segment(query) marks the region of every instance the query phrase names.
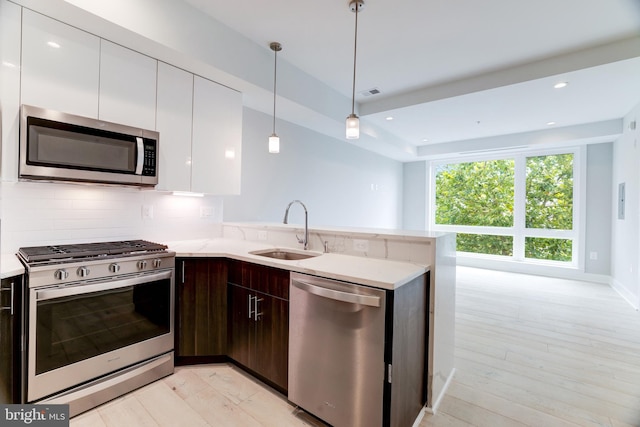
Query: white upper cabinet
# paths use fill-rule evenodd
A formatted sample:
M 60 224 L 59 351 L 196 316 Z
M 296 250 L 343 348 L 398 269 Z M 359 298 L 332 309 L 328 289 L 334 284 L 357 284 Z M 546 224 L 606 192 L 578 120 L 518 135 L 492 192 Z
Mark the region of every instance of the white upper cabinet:
M 9 181 L 17 181 L 18 169 L 18 145 L 19 123 L 20 89 L 21 25 L 20 27 L 21 8 L 17 5 L 8 1 L 0 0 L 0 124 L 0 138 L 2 151 L 0 155 L 2 180 Z
M 157 60 L 110 42 L 103 39 L 101 43 L 100 66 L 99 119 L 147 129 L 155 129 L 156 86 L 157 72 Z
M 157 106 L 157 123 L 156 130 L 160 133 L 159 178 L 157 189 L 172 191 L 191 191 L 191 152 L 193 93 L 193 75 L 187 72 L 159 61 L 158 66 Z
M 99 67 L 100 61 L 100 39 L 92 35 L 39 14 L 25 8 L 23 10 L 22 41 L 21 103 L 94 118 L 98 117 Z
M 240 194 L 241 174 L 242 118 L 242 94 L 226 87 L 200 77 L 194 76 L 192 160 L 192 191 L 219 195 Z

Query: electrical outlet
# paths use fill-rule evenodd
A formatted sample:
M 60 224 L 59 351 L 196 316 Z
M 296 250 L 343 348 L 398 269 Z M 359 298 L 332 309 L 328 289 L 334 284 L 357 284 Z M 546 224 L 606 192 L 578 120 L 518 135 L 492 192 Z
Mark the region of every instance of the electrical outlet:
M 353 239 L 353 248 L 355 251 L 368 252 L 369 250 L 369 240 Z
M 200 207 L 200 218 L 209 218 L 213 216 L 214 214 L 215 209 L 212 207 Z
M 258 240 L 263 240 L 263 241 L 268 239 L 268 235 L 267 231 L 261 230 L 262 231 L 258 231 L 258 235 L 257 236 Z
M 591 252 L 590 253 L 590 260 L 597 260 L 598 258 L 598 253 L 594 251 L 593 251 Z
M 154 215 L 154 212 L 153 205 L 143 205 L 142 208 L 141 213 L 142 219 L 153 219 Z

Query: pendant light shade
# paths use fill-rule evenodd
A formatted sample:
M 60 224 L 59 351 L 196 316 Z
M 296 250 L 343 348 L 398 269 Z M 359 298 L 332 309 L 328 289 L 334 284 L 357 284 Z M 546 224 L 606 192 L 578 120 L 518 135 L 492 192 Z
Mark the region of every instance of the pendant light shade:
M 278 136 L 274 133 L 269 138 L 268 149 L 269 147 L 269 153 L 273 153 L 275 154 L 279 153 L 280 141 Z
M 281 51 L 282 47 L 280 43 L 276 42 L 270 43 L 270 47 L 274 52 L 274 73 L 273 98 L 273 125 L 272 134 L 269 138 L 269 143 L 268 145 L 269 153 L 273 153 L 275 154 L 279 153 L 280 147 L 280 141 L 275 129 L 276 113 L 276 93 L 277 71 L 277 52 Z
M 358 116 L 354 114 L 350 114 L 346 120 L 346 139 L 359 139 L 359 120 Z
M 359 139 L 359 119 L 355 112 L 355 92 L 356 70 L 357 46 L 357 39 L 358 17 L 359 11 L 364 7 L 364 0 L 352 0 L 349 5 L 351 11 L 355 13 L 355 25 L 354 48 L 353 75 L 352 98 L 352 104 L 351 113 L 346 120 L 346 139 Z

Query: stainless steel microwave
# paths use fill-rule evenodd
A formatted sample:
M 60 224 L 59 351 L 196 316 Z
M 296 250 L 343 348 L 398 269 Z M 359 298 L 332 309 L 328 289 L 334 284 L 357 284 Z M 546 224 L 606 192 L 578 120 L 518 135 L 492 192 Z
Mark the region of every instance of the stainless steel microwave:
M 155 186 L 158 182 L 159 136 L 158 132 L 50 110 L 22 104 L 20 123 L 20 145 L 19 178 L 25 180 L 53 180 L 143 186 Z

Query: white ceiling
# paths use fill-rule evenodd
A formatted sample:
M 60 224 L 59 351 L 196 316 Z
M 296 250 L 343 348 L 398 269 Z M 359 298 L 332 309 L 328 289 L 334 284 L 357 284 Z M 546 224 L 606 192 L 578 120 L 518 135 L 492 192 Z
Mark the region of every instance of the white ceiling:
M 358 18 L 358 43 L 356 93 L 359 114 L 363 122 L 386 132 L 411 147 L 547 129 L 551 120 L 561 127 L 621 118 L 640 102 L 640 0 L 484 0 L 365 0 L 365 5 Z M 270 41 L 278 41 L 284 46 L 278 57 L 323 82 L 349 98 L 351 94 L 355 14 L 349 10 L 348 0 L 296 1 L 292 0 L 184 0 L 267 50 Z M 385 154 L 403 160 L 414 160 L 417 154 L 407 154 Z M 381 94 L 364 97 L 360 92 L 377 87 Z M 570 82 L 565 89 L 552 89 L 557 81 Z

